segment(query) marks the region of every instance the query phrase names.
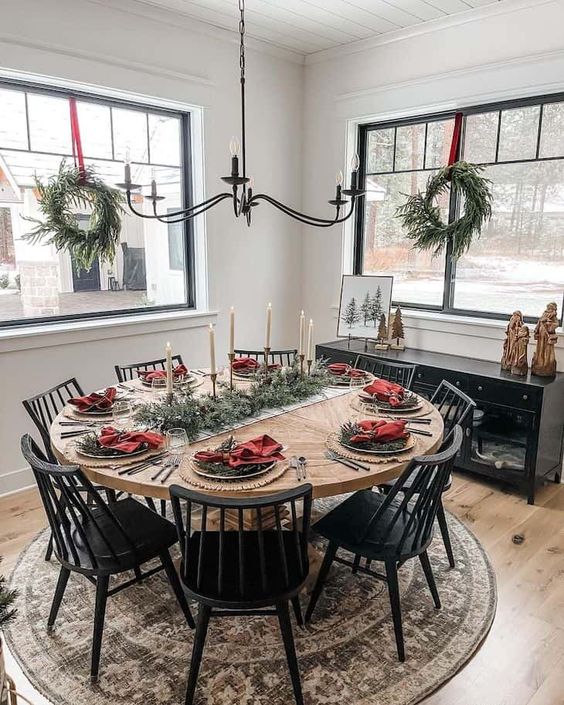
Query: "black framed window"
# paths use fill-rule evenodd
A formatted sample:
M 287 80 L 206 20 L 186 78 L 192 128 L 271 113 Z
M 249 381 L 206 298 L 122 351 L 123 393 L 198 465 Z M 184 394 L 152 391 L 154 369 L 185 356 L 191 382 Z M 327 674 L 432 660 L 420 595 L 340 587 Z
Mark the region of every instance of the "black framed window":
M 40 217 L 34 176 L 44 181 L 56 173 L 61 161 L 73 164 L 69 98 L 76 98 L 82 146 L 86 165 L 94 167 L 98 176 L 111 186 L 123 180 L 123 161 L 130 158 L 133 182 L 142 184 L 142 189 L 134 195 L 137 208 L 150 215 L 152 206 L 148 198 L 151 179 L 156 178 L 168 209 L 184 208 L 192 202 L 192 164 L 190 150 L 190 113 L 56 88 L 0 79 L 0 327 L 34 323 L 195 307 L 192 223 L 167 224 L 139 218 L 126 211 L 122 217 L 122 228 L 117 255 L 113 263 L 95 261 L 90 271 L 80 270 L 67 252 L 57 252 L 52 246 L 28 243 L 22 236 L 34 227 L 26 218 Z M 86 228 L 89 215 L 77 208 L 76 215 Z M 177 270 L 182 276 L 168 277 L 170 269 Z
M 405 195 L 424 190 L 429 176 L 447 163 L 454 125 L 455 111 L 390 122 L 361 125 L 359 131 L 362 177 L 367 192 L 365 206 L 357 215 L 355 239 L 355 273 L 394 274 L 394 300 L 403 306 L 466 315 L 501 318 L 519 307 L 528 319 L 537 317 L 550 300 L 562 305 L 564 281 L 564 94 L 463 108 L 463 125 L 458 157 L 485 166 L 485 175 L 492 181 L 493 215 L 466 255 L 455 262 L 448 251 L 439 257 L 414 250 L 395 215 L 396 208 L 405 201 Z M 455 218 L 464 206 L 455 194 L 446 193 L 438 204 L 445 220 Z

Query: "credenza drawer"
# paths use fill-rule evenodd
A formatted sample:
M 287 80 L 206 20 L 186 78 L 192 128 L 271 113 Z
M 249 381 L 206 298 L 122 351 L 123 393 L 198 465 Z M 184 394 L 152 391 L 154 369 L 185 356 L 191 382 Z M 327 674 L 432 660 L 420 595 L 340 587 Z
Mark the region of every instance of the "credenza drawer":
M 483 401 L 494 402 L 506 406 L 529 410 L 536 410 L 540 400 L 538 389 L 525 385 L 519 385 L 508 383 L 504 383 L 494 382 L 487 379 L 471 378 L 469 386 L 468 393 L 476 402 Z
M 446 380 L 464 392 L 468 392 L 468 378 L 465 374 L 461 374 L 454 371 L 435 368 L 418 366 L 415 375 L 415 383 L 434 387 L 438 387 L 442 380 Z

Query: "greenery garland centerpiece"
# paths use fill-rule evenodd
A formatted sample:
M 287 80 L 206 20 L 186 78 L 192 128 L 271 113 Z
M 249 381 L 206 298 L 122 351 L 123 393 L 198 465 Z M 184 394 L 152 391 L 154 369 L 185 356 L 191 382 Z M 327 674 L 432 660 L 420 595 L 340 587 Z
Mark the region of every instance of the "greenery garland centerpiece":
M 421 250 L 432 250 L 435 255 L 440 254 L 448 243 L 452 242 L 452 256 L 458 258 L 468 251 L 474 237 L 479 234 L 484 223 L 492 216 L 492 195 L 490 187 L 491 181 L 482 175 L 483 167 L 463 161 L 458 161 L 441 169 L 428 180 L 425 193 L 418 193 L 407 197 L 407 201 L 395 211 L 406 232 L 406 236 L 414 242 L 414 248 Z M 443 223 L 439 206 L 435 205 L 435 200 L 446 192 L 449 187 L 462 195 L 464 204 L 463 213 L 459 218 L 450 223 Z
M 363 429 L 355 422 L 347 422 L 341 426 L 339 434 L 339 441 L 342 445 L 357 449 L 360 451 L 372 451 L 393 452 L 401 450 L 407 445 L 407 439 L 402 438 L 394 441 L 377 443 L 369 441 L 361 442 L 352 442 L 352 438 L 357 435 L 364 433 Z
M 109 262 L 114 261 L 121 230 L 121 215 L 125 212 L 122 206 L 123 197 L 119 191 L 108 186 L 97 176 L 93 168 L 68 165 L 63 159 L 57 173 L 49 178 L 46 183 L 42 183 L 36 175 L 35 180 L 39 208 L 45 219 L 25 218 L 36 224 L 35 228 L 22 238 L 33 243 L 53 244 L 57 250 L 66 250 L 81 269 L 89 270 L 96 259 Z M 90 213 L 87 229 L 81 228 L 76 213 L 78 209 Z
M 295 362 L 291 367 L 267 372 L 260 370 L 247 389 L 230 389 L 229 384 L 219 383 L 216 398 L 211 395 L 196 396 L 191 389 L 185 389 L 176 393 L 171 403 L 166 400 L 147 403 L 138 408 L 135 418 L 140 423 L 157 429 L 163 432 L 172 428 L 184 428 L 190 441 L 195 441 L 202 432 L 218 432 L 232 427 L 239 422 L 256 415 L 265 409 L 278 408 L 303 401 L 320 393 L 329 383 L 325 365 L 319 362 L 312 367 L 311 375 L 301 375 L 299 363 Z

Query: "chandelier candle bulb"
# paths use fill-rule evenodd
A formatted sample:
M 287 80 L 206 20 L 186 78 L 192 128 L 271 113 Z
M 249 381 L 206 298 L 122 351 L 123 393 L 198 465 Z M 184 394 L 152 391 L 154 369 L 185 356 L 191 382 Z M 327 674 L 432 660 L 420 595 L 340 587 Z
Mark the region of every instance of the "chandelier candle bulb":
M 215 333 L 213 325 L 209 323 L 209 334 L 210 356 L 210 375 L 216 375 L 217 372 L 216 367 L 215 339 Z
M 271 339 L 272 317 L 272 305 L 270 302 L 267 307 L 266 316 L 266 329 L 265 348 L 271 349 Z
M 172 358 L 172 349 L 169 341 L 168 343 L 167 341 L 165 349 L 165 357 L 166 379 L 166 388 L 167 394 L 172 395 L 173 387 L 173 381 Z

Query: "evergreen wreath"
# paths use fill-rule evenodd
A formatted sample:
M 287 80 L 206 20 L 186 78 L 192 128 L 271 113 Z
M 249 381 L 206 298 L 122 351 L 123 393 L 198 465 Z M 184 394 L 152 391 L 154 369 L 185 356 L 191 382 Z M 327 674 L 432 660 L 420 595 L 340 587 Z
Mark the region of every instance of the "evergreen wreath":
M 74 259 L 78 267 L 89 270 L 96 259 L 109 262 L 114 260 L 121 230 L 121 216 L 124 211 L 122 206 L 123 198 L 120 192 L 108 186 L 95 174 L 95 170 L 89 167 L 82 169 L 68 164 L 63 160 L 56 175 L 51 176 L 45 185 L 35 176 L 39 208 L 45 219 L 25 218 L 36 224 L 35 228 L 22 238 L 34 244 L 43 240 L 45 244 L 54 244 L 57 250 L 66 250 Z M 81 228 L 75 213 L 76 209 L 83 209 L 90 212 L 88 229 Z
M 406 236 L 414 242 L 414 248 L 421 250 L 432 250 L 435 255 L 440 254 L 448 242 L 452 242 L 452 254 L 455 260 L 468 251 L 474 236 L 479 233 L 483 224 L 492 216 L 492 194 L 490 188 L 491 181 L 482 175 L 483 167 L 463 161 L 459 161 L 441 169 L 428 180 L 426 192 L 408 196 L 406 202 L 395 211 L 406 231 Z M 448 189 L 449 185 L 464 197 L 464 213 L 459 219 L 447 224 L 443 223 L 439 207 L 434 204 L 435 199 L 441 195 Z

